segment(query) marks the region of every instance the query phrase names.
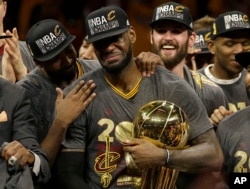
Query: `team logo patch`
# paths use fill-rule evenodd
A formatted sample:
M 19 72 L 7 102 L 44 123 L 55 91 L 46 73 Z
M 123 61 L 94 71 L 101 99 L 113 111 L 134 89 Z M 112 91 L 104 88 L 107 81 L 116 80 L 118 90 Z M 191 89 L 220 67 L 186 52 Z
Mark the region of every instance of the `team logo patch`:
M 155 20 L 156 20 L 167 17 L 170 18 L 168 17 L 176 18 L 182 20 L 184 20 L 184 16 L 183 12 L 184 8 L 183 6 L 176 6 L 176 7 L 173 5 L 165 5 L 157 8 Z
M 247 15 L 235 14 L 230 14 L 232 15 L 228 15 L 224 16 L 225 29 L 227 30 L 232 28 L 236 28 L 240 27 L 245 28 L 250 28 L 250 25 L 249 24 Z
M 44 54 L 45 54 L 52 50 L 56 48 L 62 43 L 66 40 L 66 36 L 65 33 L 63 33 L 59 25 L 56 25 L 53 32 L 51 32 L 36 40 L 35 42 L 38 47 L 43 55 Z
M 114 29 L 120 27 L 119 21 L 116 17 L 116 13 L 115 10 L 111 10 L 106 16 L 100 16 L 93 18 L 89 19 L 88 22 L 90 32 L 92 35 Z

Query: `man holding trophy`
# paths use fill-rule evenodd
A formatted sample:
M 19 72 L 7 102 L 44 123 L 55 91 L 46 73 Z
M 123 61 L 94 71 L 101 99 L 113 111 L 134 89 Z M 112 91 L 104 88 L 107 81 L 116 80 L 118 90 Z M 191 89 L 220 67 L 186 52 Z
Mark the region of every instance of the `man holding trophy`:
M 120 8 L 115 6 L 107 6 L 90 13 L 86 18 L 85 24 L 89 43 L 93 43 L 95 51 L 102 68 L 86 74 L 81 79 L 86 81 L 92 79 L 96 84 L 96 97 L 69 128 L 60 154 L 57 163 L 59 178 L 63 188 L 75 189 L 80 188 L 124 188 L 129 189 L 143 187 L 142 183 L 147 175 L 144 170 L 160 167 L 159 170 L 163 172 L 161 180 L 162 188 L 167 188 L 170 184 L 168 171 L 172 175 L 179 175 L 172 172 L 185 171 L 193 172 L 216 171 L 221 169 L 223 158 L 222 152 L 212 126 L 209 121 L 204 107 L 197 95 L 184 79 L 180 78 L 166 69 L 158 66 L 154 75 L 149 78 L 142 76 L 141 72 L 137 69 L 133 52 L 133 44 L 136 40 L 136 34 L 134 28 L 130 25 L 127 14 Z M 157 179 L 151 178 L 149 184 L 153 186 Z M 65 89 L 65 93 L 70 90 L 73 85 Z M 175 177 L 171 180 L 174 186 Z M 161 169 L 163 167 L 172 169 Z

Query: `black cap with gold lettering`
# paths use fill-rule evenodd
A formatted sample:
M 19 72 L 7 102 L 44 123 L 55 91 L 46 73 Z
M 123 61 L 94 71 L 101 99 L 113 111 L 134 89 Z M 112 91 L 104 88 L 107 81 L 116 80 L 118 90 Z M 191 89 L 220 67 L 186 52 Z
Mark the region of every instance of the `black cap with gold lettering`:
M 52 19 L 46 19 L 39 22 L 38 22 L 31 27 L 27 33 L 26 38 L 26 42 L 31 54 L 34 59 L 41 62 L 45 62 L 51 59 L 52 59 L 62 52 L 68 45 L 70 45 L 75 38 L 75 36 L 70 34 L 67 29 L 63 26 L 63 24 L 56 20 Z
M 189 8 L 178 3 L 174 2 L 169 2 L 164 4 L 163 4 L 155 8 L 150 26 L 153 27 L 156 22 L 163 20 L 170 20 L 178 22 L 186 26 L 190 29 L 193 30 L 193 19 L 190 13 Z
M 231 11 L 221 14 L 217 17 L 212 25 L 211 30 L 211 39 L 213 40 L 217 37 L 233 31 L 241 30 L 245 31 L 250 32 L 250 24 L 248 16 L 242 12 L 238 11 Z
M 85 20 L 85 28 L 87 32 L 88 38 L 88 43 L 96 42 L 97 41 L 105 38 L 110 37 L 124 33 L 129 29 L 130 25 L 129 20 L 128 22 L 128 17 L 124 10 L 119 7 L 115 6 L 106 6 L 92 12 L 88 15 L 87 16 Z

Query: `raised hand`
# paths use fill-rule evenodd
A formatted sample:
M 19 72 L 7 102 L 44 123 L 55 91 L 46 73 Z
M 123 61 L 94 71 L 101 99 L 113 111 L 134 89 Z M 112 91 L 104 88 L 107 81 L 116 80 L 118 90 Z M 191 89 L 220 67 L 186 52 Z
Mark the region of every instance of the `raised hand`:
M 24 65 L 20 50 L 19 45 L 19 38 L 18 33 L 16 28 L 13 28 L 12 32 L 8 30 L 4 33 L 7 35 L 13 35 L 11 36 L 13 37 L 4 39 L 5 41 L 4 51 L 4 55 L 2 56 L 6 56 L 5 60 L 3 57 L 3 61 L 7 61 L 7 63 L 2 63 L 5 64 L 11 64 L 12 67 L 15 75 L 16 80 L 15 82 L 22 79 L 27 75 L 28 71 L 25 65 Z M 3 73 L 3 77 L 5 75 L 9 81 L 8 77 L 8 75 Z

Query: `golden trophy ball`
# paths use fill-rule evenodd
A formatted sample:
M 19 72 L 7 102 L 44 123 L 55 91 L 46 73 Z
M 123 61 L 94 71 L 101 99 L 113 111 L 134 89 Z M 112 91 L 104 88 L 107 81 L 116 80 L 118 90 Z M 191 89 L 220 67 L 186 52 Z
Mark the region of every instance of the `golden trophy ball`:
M 148 103 L 142 107 L 140 109 L 137 113 L 134 120 L 134 137 L 139 138 L 143 138 L 162 148 L 172 150 L 178 150 L 182 149 L 186 147 L 189 135 L 189 125 L 187 116 L 185 112 L 179 107 L 175 104 L 169 101 L 157 100 Z M 164 166 L 160 167 L 149 168 L 142 170 L 142 189 L 174 189 L 175 185 L 178 175 L 178 170 L 168 168 Z

